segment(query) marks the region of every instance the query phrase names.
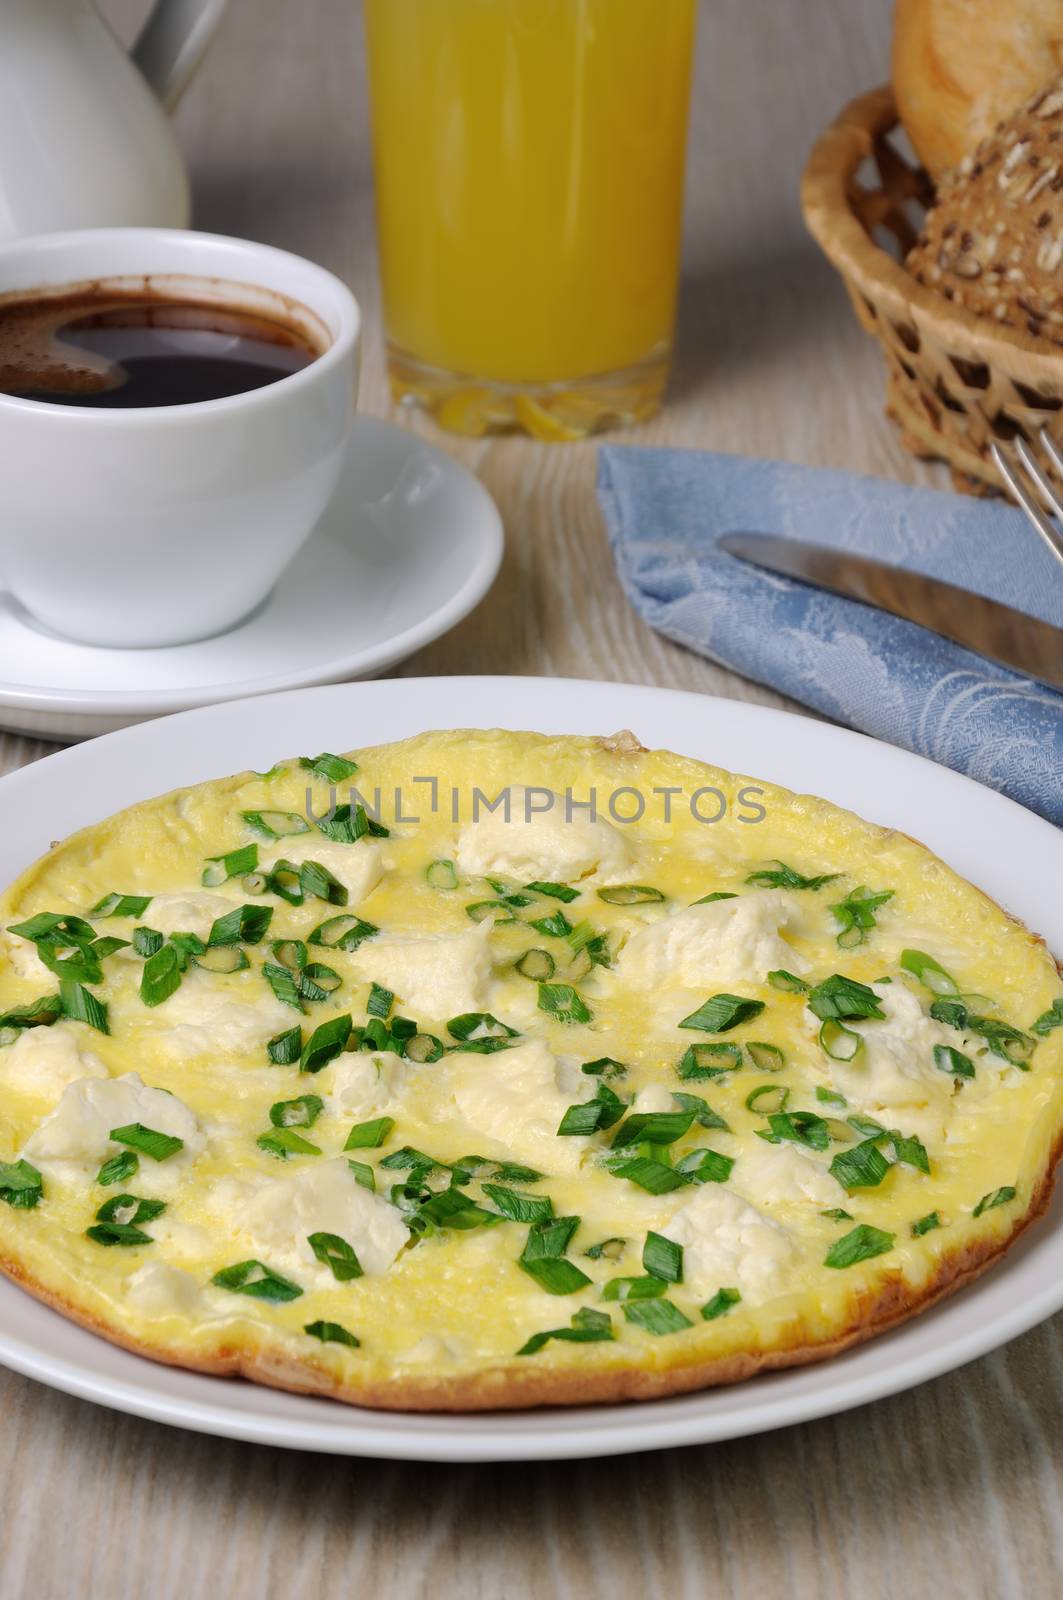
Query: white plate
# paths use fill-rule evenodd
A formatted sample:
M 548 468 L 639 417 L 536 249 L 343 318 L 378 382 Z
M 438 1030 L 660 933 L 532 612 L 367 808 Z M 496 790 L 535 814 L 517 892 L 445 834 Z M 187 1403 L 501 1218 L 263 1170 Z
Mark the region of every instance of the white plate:
M 249 767 L 266 770 L 276 758 L 317 748 L 339 749 L 397 738 L 432 728 L 506 726 L 552 732 L 608 733 L 627 726 L 649 742 L 829 798 L 923 840 L 1063 951 L 1063 839 L 1049 824 L 993 792 L 920 758 L 848 731 L 784 713 L 677 691 L 547 679 L 453 678 L 343 685 L 218 706 L 147 724 L 53 756 L 0 780 L 0 880 L 6 882 L 54 839 L 153 793 Z M 53 1386 L 119 1409 L 202 1431 L 283 1446 L 377 1457 L 462 1461 L 584 1457 L 725 1439 L 832 1413 L 903 1390 L 992 1350 L 1063 1307 L 1063 1193 L 1044 1222 L 1030 1231 L 993 1271 L 940 1306 L 855 1350 L 826 1362 L 699 1394 L 656 1402 L 490 1415 L 424 1416 L 372 1412 L 163 1367 L 127 1353 L 76 1327 L 6 1282 L 0 1283 L 0 1362 Z
M 377 675 L 454 626 L 478 603 L 495 579 L 504 545 L 498 509 L 480 483 L 460 464 L 410 433 L 377 419 L 361 416 L 355 425 L 346 467 L 337 492 L 309 542 L 266 601 L 238 627 L 215 637 L 174 648 L 126 650 L 98 648 L 69 641 L 35 625 L 11 597 L 0 590 L 0 727 L 63 741 L 97 735 L 149 717 L 254 694 Z

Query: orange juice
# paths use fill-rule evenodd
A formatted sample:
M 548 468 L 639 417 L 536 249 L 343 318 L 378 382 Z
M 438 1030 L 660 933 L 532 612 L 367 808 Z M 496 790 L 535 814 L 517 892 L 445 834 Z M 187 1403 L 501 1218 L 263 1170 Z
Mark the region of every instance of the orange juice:
M 428 403 L 444 423 L 472 433 L 520 425 L 550 438 L 583 434 L 609 420 L 629 420 L 656 407 L 666 375 L 677 287 L 687 113 L 696 0 L 366 0 L 382 288 L 393 385 L 398 397 Z

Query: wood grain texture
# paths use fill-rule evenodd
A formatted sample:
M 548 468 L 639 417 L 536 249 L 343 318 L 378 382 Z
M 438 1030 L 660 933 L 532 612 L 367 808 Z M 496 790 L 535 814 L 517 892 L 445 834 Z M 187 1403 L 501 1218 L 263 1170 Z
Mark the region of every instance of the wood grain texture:
M 1056 1593 L 1063 1564 L 1063 1317 L 992 1356 L 898 1398 L 755 1439 L 600 1462 L 454 1469 L 316 1457 L 204 1438 L 109 1412 L 0 1371 L 0 1462 L 6 1497 L 0 1529 L 0 1600 L 106 1594 L 110 1600 L 186 1600 L 203 1595 L 317 1600 L 328 1593 L 505 1600 L 660 1594 L 683 1600 L 719 1593 L 733 1600 L 894 1600 L 1029 1600 Z M 696 73 L 679 361 L 667 411 L 633 440 L 756 453 L 945 485 L 942 471 L 914 465 L 882 416 L 882 373 L 878 351 L 855 326 L 841 287 L 804 234 L 796 201 L 800 165 L 815 134 L 846 98 L 887 75 L 889 7 L 884 0 L 706 0 Z M 177 118 L 195 181 L 198 226 L 279 243 L 317 258 L 351 282 L 370 315 L 363 406 L 387 413 L 376 324 L 370 170 L 358 12 L 351 0 L 233 0 L 219 40 Z M 402 666 L 403 674 L 511 672 L 659 683 L 776 705 L 783 701 L 651 634 L 622 599 L 593 497 L 594 447 L 445 440 L 497 496 L 507 525 L 507 559 L 490 605 Z M 45 743 L 0 736 L 0 770 L 12 770 L 48 752 Z M 143 4 L 107 0 L 107 12 L 127 31 Z

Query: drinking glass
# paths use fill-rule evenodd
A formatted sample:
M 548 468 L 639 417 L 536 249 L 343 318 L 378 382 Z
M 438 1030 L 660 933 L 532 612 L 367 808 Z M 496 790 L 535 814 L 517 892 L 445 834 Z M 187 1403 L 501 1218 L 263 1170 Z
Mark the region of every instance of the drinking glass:
M 669 367 L 679 266 L 684 161 L 696 0 L 365 0 L 382 288 L 391 390 L 398 401 L 427 407 L 443 427 L 471 435 L 522 429 L 544 440 L 570 439 L 647 417 L 659 407 Z

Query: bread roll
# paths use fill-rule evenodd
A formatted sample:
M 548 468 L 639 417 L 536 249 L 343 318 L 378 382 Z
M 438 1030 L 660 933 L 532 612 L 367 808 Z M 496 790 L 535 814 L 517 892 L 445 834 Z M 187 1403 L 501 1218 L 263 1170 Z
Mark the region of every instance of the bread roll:
M 893 52 L 893 85 L 901 121 L 921 161 L 935 179 L 953 167 L 1007 116 L 1063 69 L 1063 0 L 897 0 Z
M 1032 336 L 1063 344 L 1063 76 L 1059 76 L 1010 117 L 942 182 L 936 203 L 927 215 L 921 235 L 905 264 L 918 280 L 975 314 L 992 318 L 998 325 L 1017 328 Z

